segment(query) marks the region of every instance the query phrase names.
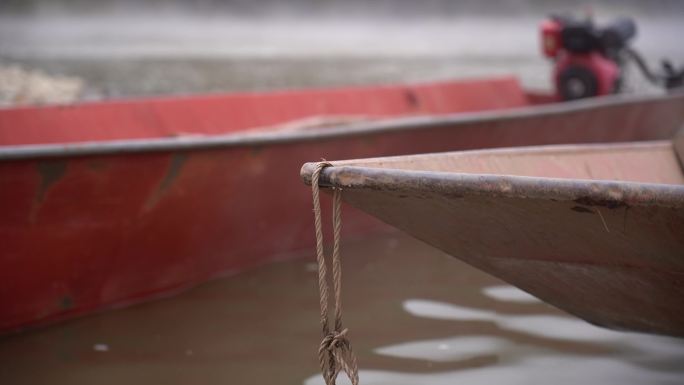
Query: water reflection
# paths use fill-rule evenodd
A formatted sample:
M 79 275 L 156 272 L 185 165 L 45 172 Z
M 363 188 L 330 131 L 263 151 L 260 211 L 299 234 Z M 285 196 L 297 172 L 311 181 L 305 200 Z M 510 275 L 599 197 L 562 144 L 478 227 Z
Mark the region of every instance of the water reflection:
M 639 368 L 630 366 L 620 361 L 602 358 L 596 358 L 592 359 L 569 357 L 562 360 L 546 357 L 533 358 L 514 365 L 499 365 L 491 367 L 482 367 L 465 370 L 423 374 L 405 373 L 382 371 L 363 370 L 361 380 L 363 384 L 388 385 L 409 385 L 416 384 L 427 385 L 478 384 L 510 384 L 521 385 L 548 384 L 552 378 L 554 385 L 599 384 L 607 385 L 642 384 L 681 384 L 682 379 L 681 374 L 646 372 Z M 311 385 L 324 383 L 316 379 L 310 379 L 304 384 Z M 349 381 L 341 380 L 338 384 L 349 384 Z
M 483 336 L 467 336 L 409 342 L 374 349 L 376 353 L 396 357 L 442 362 L 459 361 L 476 357 L 483 355 L 488 355 L 492 354 L 500 357 L 504 355 L 513 348 L 512 344 L 509 340 L 499 337 L 481 335 Z
M 415 384 L 428 385 L 451 384 L 545 384 L 552 381 L 557 385 L 587 383 L 616 384 L 682 384 L 684 379 L 684 340 L 636 333 L 626 333 L 600 328 L 568 315 L 522 315 L 508 314 L 426 299 L 407 299 L 402 304 L 404 311 L 416 317 L 435 320 L 449 320 L 455 323 L 484 322 L 495 324 L 500 331 L 512 332 L 530 339 L 526 341 L 494 335 L 463 335 L 398 343 L 374 348 L 375 354 L 407 360 L 425 361 L 430 367 L 432 363 L 467 362 L 479 358 L 491 358 L 488 364 L 466 367 L 461 369 L 423 373 L 382 370 L 361 370 L 363 384 Z M 482 294 L 494 300 L 524 305 L 541 303 L 536 297 L 509 285 L 483 287 Z M 554 345 L 568 341 L 606 350 L 604 354 L 589 354 L 585 352 L 560 349 Z M 323 384 L 319 377 L 315 375 L 305 381 L 306 385 Z M 346 378 L 339 383 L 347 384 Z
M 483 289 L 482 293 L 488 297 L 498 300 L 503 301 L 526 303 L 536 303 L 541 301 L 539 299 L 521 290 L 509 285 L 497 285 L 495 286 L 490 286 Z
M 489 365 L 432 373 L 415 373 L 396 371 L 362 370 L 361 374 L 364 384 L 416 384 L 429 385 L 452 384 L 545 384 L 552 381 L 557 385 L 587 383 L 614 384 L 681 384 L 684 380 L 684 340 L 643 334 L 617 332 L 594 326 L 570 316 L 550 315 L 510 315 L 437 301 L 418 299 L 410 299 L 403 302 L 403 309 L 413 316 L 437 320 L 450 320 L 456 322 L 482 321 L 495 323 L 500 329 L 523 334 L 531 337 L 560 342 L 564 340 L 582 342 L 609 349 L 612 354 L 596 355 L 559 351 L 543 344 L 517 342 L 513 339 L 490 335 L 464 335 L 400 343 L 376 348 L 374 353 L 392 357 L 425 361 L 429 363 L 466 361 L 481 357 L 495 357 Z M 500 285 L 483 288 L 483 295 L 502 301 L 517 303 L 534 303 L 539 302 L 536 298 L 511 286 Z M 317 375 L 306 380 L 307 385 L 322 384 Z
M 442 303 L 426 300 L 409 300 L 404 303 L 404 309 L 411 314 L 427 318 L 446 319 L 457 321 L 478 320 L 494 322 L 502 329 L 524 333 L 537 337 L 560 340 L 583 341 L 603 341 L 624 338 L 624 334 L 594 326 L 578 319 L 555 315 L 501 315 L 492 311 L 479 310 L 451 304 Z

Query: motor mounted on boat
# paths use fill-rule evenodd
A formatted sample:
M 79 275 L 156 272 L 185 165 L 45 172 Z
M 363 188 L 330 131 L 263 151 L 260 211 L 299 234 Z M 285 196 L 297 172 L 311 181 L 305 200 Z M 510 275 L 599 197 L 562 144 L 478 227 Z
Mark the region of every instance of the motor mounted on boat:
M 632 60 L 649 82 L 669 90 L 681 87 L 684 82 L 684 67 L 678 69 L 668 60 L 663 60 L 661 73 L 657 73 L 651 70 L 643 58 L 630 44 L 637 34 L 637 27 L 635 21 L 629 18 L 621 18 L 600 27 L 590 18 L 582 20 L 567 16 L 553 16 L 541 23 L 542 52 L 545 56 L 554 60 L 553 76 L 558 100 L 570 100 L 618 93 L 623 89 L 625 65 Z

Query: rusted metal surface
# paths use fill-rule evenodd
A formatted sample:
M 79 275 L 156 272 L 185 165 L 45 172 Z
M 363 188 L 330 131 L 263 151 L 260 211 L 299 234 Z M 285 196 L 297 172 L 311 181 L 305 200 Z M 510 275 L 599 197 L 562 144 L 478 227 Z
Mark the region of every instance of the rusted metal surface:
M 346 127 L 327 127 L 301 131 L 237 132 L 222 135 L 116 141 L 101 141 L 89 143 L 7 146 L 0 148 L 0 245 L 0 309 L 0 333 L 76 316 L 107 307 L 124 305 L 173 292 L 217 276 L 229 274 L 281 258 L 290 258 L 313 246 L 309 191 L 298 182 L 295 174 L 303 162 L 313 159 L 338 159 L 533 144 L 624 141 L 668 138 L 684 120 L 684 95 L 640 98 L 614 98 L 517 110 L 435 117 L 413 117 L 395 121 L 362 123 Z M 345 213 L 344 237 L 357 236 L 382 227 L 376 220 L 359 212 Z M 20 134 L 23 126 L 49 125 L 45 114 L 26 114 L 9 124 L 0 110 L 0 120 L 6 129 Z M 92 111 L 84 115 L 68 115 L 77 132 L 93 121 L 107 125 L 111 115 L 96 116 Z M 220 127 L 219 108 L 212 121 L 199 127 Z M 120 126 L 124 132 L 146 127 L 142 121 L 131 127 Z M 126 112 L 120 122 L 128 122 L 135 114 Z M 154 123 L 145 136 L 163 126 Z M 227 128 L 232 121 L 228 113 L 223 122 Z M 56 128 L 72 135 L 58 116 L 63 125 Z M 178 112 L 158 112 L 167 118 Z M 192 118 L 182 120 L 192 128 Z
M 562 146 L 492 150 L 335 162 L 322 173 L 322 185 L 341 187 L 345 201 L 383 221 L 537 296 L 543 300 L 593 323 L 612 328 L 684 336 L 684 191 L 684 175 L 670 140 L 644 143 Z M 306 164 L 302 170 L 303 179 L 308 182 L 313 164 Z

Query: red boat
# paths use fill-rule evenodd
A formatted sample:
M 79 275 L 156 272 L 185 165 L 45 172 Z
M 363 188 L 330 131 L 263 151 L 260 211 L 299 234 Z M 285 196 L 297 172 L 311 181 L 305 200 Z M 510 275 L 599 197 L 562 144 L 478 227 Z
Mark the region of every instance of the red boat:
M 0 283 L 0 334 L 169 294 L 207 280 L 276 260 L 308 253 L 313 244 L 310 191 L 300 184 L 296 174 L 304 161 L 322 158 L 339 159 L 506 146 L 668 139 L 684 121 L 684 95 L 636 97 L 616 96 L 558 104 L 535 105 L 531 102 L 552 99 L 525 94 L 513 78 L 398 86 L 223 95 L 170 99 L 123 101 L 0 110 Z M 359 212 L 345 213 L 345 237 L 380 228 L 379 222 Z

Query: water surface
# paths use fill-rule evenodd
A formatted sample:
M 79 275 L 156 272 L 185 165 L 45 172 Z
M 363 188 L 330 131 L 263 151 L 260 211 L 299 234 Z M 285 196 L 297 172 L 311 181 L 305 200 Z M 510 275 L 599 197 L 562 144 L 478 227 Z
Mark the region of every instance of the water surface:
M 615 332 L 589 325 L 409 237 L 394 233 L 343 245 L 345 322 L 360 362 L 362 384 L 587 384 L 681 384 L 684 378 L 684 340 L 638 334 Z M 320 339 L 315 265 L 308 259 L 277 263 L 203 285 L 175 297 L 80 319 L 0 339 L 0 382 L 4 384 L 310 384 L 322 384 L 317 365 L 316 350 Z

